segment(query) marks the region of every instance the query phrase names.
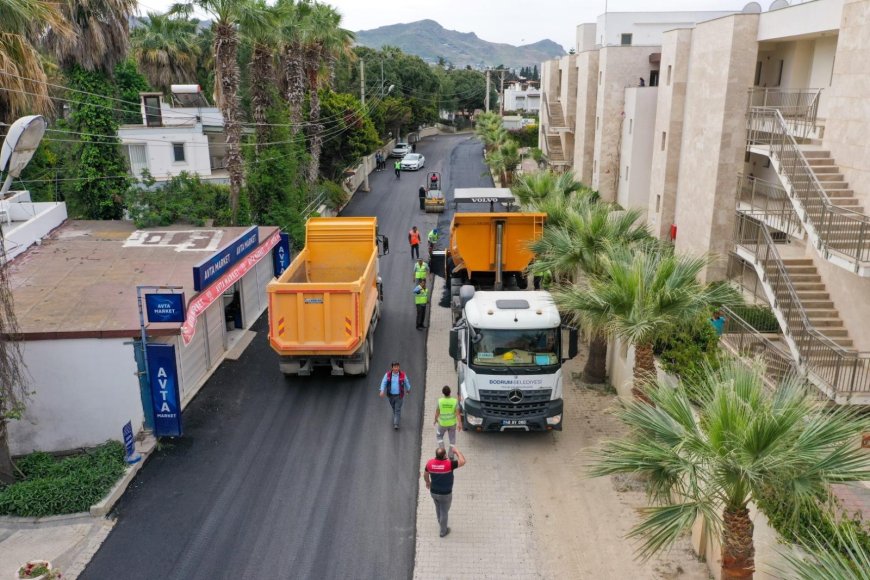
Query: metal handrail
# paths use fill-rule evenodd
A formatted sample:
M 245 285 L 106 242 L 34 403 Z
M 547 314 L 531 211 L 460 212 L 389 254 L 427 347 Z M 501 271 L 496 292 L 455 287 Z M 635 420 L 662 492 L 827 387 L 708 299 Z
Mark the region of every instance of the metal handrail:
M 774 384 L 778 384 L 788 377 L 801 375 L 800 369 L 791 358 L 771 341 L 734 311 L 726 306 L 722 310 L 726 318 L 726 323 L 722 337 L 740 355 L 746 357 L 761 357 L 765 362 L 765 373 Z
M 769 288 L 769 299 L 771 306 L 778 310 L 785 320 L 783 331 L 792 341 L 800 357 L 800 363 L 806 366 L 807 370 L 834 393 L 870 392 L 870 354 L 842 347 L 813 326 L 793 285 L 785 265 L 776 248 L 767 225 L 757 217 L 738 211 L 735 227 L 735 243 L 754 255 L 764 275 L 763 280 Z
M 817 122 L 818 108 L 822 89 L 790 89 L 751 87 L 748 92 L 748 109 L 757 107 L 778 109 L 785 117 L 792 119 L 800 119 L 810 127 L 814 127 Z
M 790 182 L 791 187 L 787 190 L 789 197 L 797 201 L 800 207 L 799 217 L 805 228 L 817 237 L 816 246 L 828 255 L 833 252 L 846 258 L 857 272 L 862 264 L 870 261 L 870 217 L 850 209 L 838 206 L 829 197 L 788 129 L 788 125 L 780 111 L 774 108 L 754 107 L 749 110 L 748 123 L 748 143 L 769 145 L 771 157 L 775 156 Z
M 752 207 L 751 213 L 762 212 L 768 219 L 768 225 L 789 235 L 798 238 L 803 238 L 803 225 L 793 207 L 786 191 L 779 183 L 770 182 L 753 177 L 738 174 L 737 192 L 738 196 L 738 201 Z

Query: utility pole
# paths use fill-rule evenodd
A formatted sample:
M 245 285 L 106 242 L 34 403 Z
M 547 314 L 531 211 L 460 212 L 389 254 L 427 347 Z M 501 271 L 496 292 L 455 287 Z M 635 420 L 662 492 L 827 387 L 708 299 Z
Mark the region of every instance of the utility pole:
M 363 110 L 365 107 L 366 103 L 365 98 L 365 66 L 364 61 L 360 58 L 360 98 Z
M 485 105 L 485 111 L 488 112 L 490 111 L 490 69 L 486 69 L 486 82 Z
M 501 68 L 500 81 L 500 115 L 504 116 L 504 86 L 505 70 Z

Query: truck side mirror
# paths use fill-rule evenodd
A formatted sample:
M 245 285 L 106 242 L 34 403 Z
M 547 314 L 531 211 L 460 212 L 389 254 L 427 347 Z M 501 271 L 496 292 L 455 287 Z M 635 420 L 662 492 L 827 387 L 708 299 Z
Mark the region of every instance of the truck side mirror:
M 578 332 L 577 328 L 564 326 L 562 328 L 562 348 L 561 357 L 563 361 L 572 359 L 578 354 Z
M 380 236 L 381 245 L 382 249 L 382 255 L 387 255 L 390 253 L 389 244 L 389 240 L 387 236 Z
M 458 360 L 460 356 L 460 338 L 459 334 L 460 330 L 455 328 L 450 330 L 449 343 L 449 356 L 455 360 Z

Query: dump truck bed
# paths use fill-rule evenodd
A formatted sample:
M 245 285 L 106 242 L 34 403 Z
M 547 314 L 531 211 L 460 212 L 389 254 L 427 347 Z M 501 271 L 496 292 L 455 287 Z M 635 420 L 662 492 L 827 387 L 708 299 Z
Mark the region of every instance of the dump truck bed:
M 496 228 L 499 223 L 504 223 L 502 261 L 502 271 L 511 272 L 521 272 L 530 264 L 535 256 L 528 247 L 531 242 L 540 238 L 542 234 L 546 213 L 455 213 L 451 223 L 449 245 L 450 253 L 456 270 L 465 269 L 469 278 L 480 272 L 494 272 L 496 268 Z
M 376 218 L 311 218 L 306 227 L 306 244 L 281 277 L 268 285 L 269 305 L 269 338 L 271 346 L 281 355 L 349 355 L 358 350 L 365 340 L 378 300 L 378 255 Z

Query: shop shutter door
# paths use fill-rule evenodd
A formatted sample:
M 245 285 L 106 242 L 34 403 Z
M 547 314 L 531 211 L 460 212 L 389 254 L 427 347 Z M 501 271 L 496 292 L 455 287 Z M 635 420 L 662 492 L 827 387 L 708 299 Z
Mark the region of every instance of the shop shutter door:
M 179 336 L 177 347 L 181 367 L 180 372 L 182 379 L 180 387 L 182 399 L 186 397 L 187 393 L 198 385 L 205 375 L 209 365 L 207 356 L 205 323 L 200 316 L 197 320 L 196 331 L 191 342 L 186 346 Z
M 268 302 L 268 296 L 266 290 L 267 285 L 274 277 L 274 266 L 271 257 L 265 257 L 257 265 L 257 276 L 259 288 L 260 310 L 261 312 L 267 308 Z
M 225 316 L 223 308 L 223 301 L 219 299 L 206 309 L 204 315 L 206 332 L 208 344 L 208 364 L 209 368 L 216 364 L 225 351 L 225 341 L 226 325 Z
M 241 297 L 243 313 L 243 324 L 245 328 L 250 328 L 256 320 L 259 313 L 260 305 L 256 267 L 250 271 L 241 279 Z M 266 260 L 261 260 L 261 263 Z

